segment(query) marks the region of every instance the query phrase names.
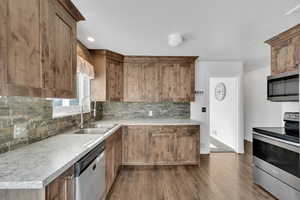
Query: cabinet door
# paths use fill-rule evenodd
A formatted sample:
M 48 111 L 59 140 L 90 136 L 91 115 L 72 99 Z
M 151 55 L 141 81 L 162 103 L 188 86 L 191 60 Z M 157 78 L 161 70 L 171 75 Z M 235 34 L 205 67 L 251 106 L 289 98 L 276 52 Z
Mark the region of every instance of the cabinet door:
M 107 193 L 108 193 L 114 181 L 115 175 L 115 145 L 114 138 L 115 137 L 111 136 L 106 140 L 106 151 L 105 149 L 106 155 L 106 187 Z
M 146 102 L 159 102 L 160 100 L 160 84 L 159 75 L 160 69 L 158 64 L 154 63 L 145 63 L 147 64 L 143 64 L 142 67 L 143 72 L 141 78 L 143 79 L 141 80 L 142 86 L 142 100 Z
M 57 178 L 46 187 L 46 200 L 75 200 L 75 188 L 74 173 L 74 169 L 72 166 L 70 169 L 65 172 L 60 176 Z
M 41 73 L 42 75 L 40 60 L 41 59 L 40 42 L 39 33 L 40 35 L 40 23 L 39 19 L 40 15 L 40 0 L 30 0 L 26 1 L 12 0 L 3 0 L 0 4 L 1 18 L 0 23 L 1 27 L 0 34 L 0 73 L 1 71 L 0 83 L 3 89 L 0 95 L 19 96 L 34 96 L 41 97 L 42 79 Z
M 123 164 L 143 164 L 147 163 L 148 159 L 148 154 L 149 136 L 145 127 L 141 126 L 128 126 L 123 128 L 123 146 L 122 150 L 123 154 L 122 158 L 123 160 Z
M 272 53 L 271 70 L 273 75 L 289 71 L 293 71 L 297 69 L 297 65 L 299 61 L 299 47 L 296 45 L 299 45 L 299 39 L 298 37 L 296 38 L 283 41 L 272 47 Z
M 124 63 L 124 101 L 127 102 L 142 102 L 143 100 L 143 69 L 141 64 L 139 63 L 131 64 L 133 63 Z
M 160 77 L 161 83 L 161 101 L 182 102 L 186 102 L 193 101 L 194 99 L 194 67 L 195 66 L 190 63 L 178 63 L 174 64 L 168 63 L 162 63 L 164 64 L 160 64 L 160 68 L 161 72 L 160 71 L 161 79 Z
M 121 62 L 108 59 L 107 62 L 107 100 L 112 101 L 122 101 L 123 93 L 123 65 Z
M 122 164 L 122 128 L 121 128 L 117 131 L 115 141 L 115 171 L 116 177 Z
M 175 128 L 167 126 L 160 127 L 162 126 L 153 126 L 149 128 L 150 141 L 149 148 L 149 161 L 150 163 L 163 164 L 172 162 L 176 161 L 176 145 L 175 138 L 177 129 Z
M 42 19 L 42 23 L 48 24 L 47 28 L 44 32 L 42 36 L 43 70 L 44 86 L 45 90 L 44 96 L 48 97 L 67 98 L 76 98 L 76 67 L 77 62 L 76 53 L 76 22 L 62 6 L 57 0 L 48 0 L 48 3 L 43 0 L 43 12 L 47 13 Z
M 198 162 L 198 155 L 200 152 L 198 151 L 199 147 L 199 131 L 200 131 L 198 126 L 182 126 L 184 127 L 179 127 L 177 132 L 176 135 L 176 160 L 183 163 L 185 162 L 189 163 Z

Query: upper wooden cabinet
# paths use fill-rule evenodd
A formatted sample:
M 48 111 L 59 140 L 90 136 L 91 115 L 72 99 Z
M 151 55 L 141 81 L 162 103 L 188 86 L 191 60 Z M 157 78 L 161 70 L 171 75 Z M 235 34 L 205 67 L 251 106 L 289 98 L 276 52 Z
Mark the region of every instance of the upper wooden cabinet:
M 70 0 L 28 0 L 24 1 L 14 0 L 2 0 L 0 7 L 0 77 L 0 95 L 9 96 L 22 96 L 45 97 L 68 98 L 74 98 L 76 94 L 75 92 L 76 62 L 76 21 L 84 19 L 71 2 Z
M 298 66 L 300 63 L 300 24 L 266 41 L 266 43 L 271 45 L 271 71 L 272 75 L 274 75 L 285 72 L 291 71 L 298 70 Z
M 197 57 L 162 57 L 154 56 L 156 57 L 146 56 L 125 56 L 124 61 L 124 101 L 127 102 L 187 102 L 194 101 L 195 73 L 195 61 Z
M 91 83 L 92 99 L 99 101 L 123 101 L 123 56 L 119 54 L 106 50 L 91 50 L 91 53 L 94 59 L 95 75 L 95 79 L 93 79 Z

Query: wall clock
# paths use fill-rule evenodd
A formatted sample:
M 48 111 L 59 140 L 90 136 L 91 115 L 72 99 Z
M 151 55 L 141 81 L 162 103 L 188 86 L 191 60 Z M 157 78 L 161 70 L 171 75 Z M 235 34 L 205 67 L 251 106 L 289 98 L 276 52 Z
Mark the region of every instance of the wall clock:
M 219 101 L 223 101 L 225 99 L 226 95 L 226 87 L 224 83 L 221 82 L 217 84 L 215 88 L 215 98 Z

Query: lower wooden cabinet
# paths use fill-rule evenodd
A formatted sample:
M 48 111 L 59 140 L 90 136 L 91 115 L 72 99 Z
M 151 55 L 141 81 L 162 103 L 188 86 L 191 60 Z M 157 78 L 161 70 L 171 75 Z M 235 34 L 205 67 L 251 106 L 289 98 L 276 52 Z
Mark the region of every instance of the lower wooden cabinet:
M 106 140 L 106 151 L 105 149 L 106 155 L 106 189 L 107 193 L 109 192 L 117 176 L 119 171 L 122 164 L 122 128 L 121 128 L 117 131 Z
M 46 187 L 46 200 L 75 200 L 75 186 L 74 171 L 74 167 L 72 167 L 66 171 L 61 175 L 53 181 L 47 186 Z
M 200 130 L 200 126 L 194 125 L 192 126 L 128 126 L 124 127 L 123 136 L 123 165 L 172 165 L 199 164 L 199 146 Z

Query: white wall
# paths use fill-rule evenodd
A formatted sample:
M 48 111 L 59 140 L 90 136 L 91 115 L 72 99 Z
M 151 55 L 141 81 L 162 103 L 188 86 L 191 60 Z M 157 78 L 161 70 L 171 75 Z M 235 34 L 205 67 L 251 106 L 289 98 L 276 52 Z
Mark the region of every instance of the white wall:
M 267 100 L 267 76 L 270 75 L 270 67 L 266 67 L 253 70 L 245 73 L 244 78 L 244 94 L 245 104 L 244 108 L 245 112 L 244 114 L 245 122 L 245 139 L 251 141 L 252 141 L 252 127 L 279 127 L 283 125 L 283 113 L 289 111 L 299 111 L 299 104 L 287 102 L 283 103 L 277 102 L 272 102 Z
M 204 154 L 209 153 L 209 139 L 210 135 L 209 122 L 209 77 L 238 77 L 241 81 L 243 78 L 243 63 L 238 61 L 227 62 L 219 61 L 198 61 L 196 68 L 196 91 L 202 90 L 205 93 L 201 95 L 196 95 L 195 102 L 191 102 L 191 118 L 201 121 L 201 122 L 200 153 Z M 202 107 L 206 107 L 207 109 L 206 113 L 203 113 L 201 110 Z M 239 119 L 243 122 L 243 116 L 244 115 L 240 114 Z M 243 107 L 241 107 L 239 112 L 243 113 Z M 240 96 L 243 97 L 242 90 L 241 90 Z M 242 130 L 244 128 L 240 127 Z
M 236 150 L 236 145 L 235 145 L 237 129 L 236 125 L 237 115 L 238 108 L 237 110 L 238 100 L 238 82 L 237 78 L 210 78 L 209 84 L 210 96 L 210 100 L 209 104 L 210 108 L 210 135 L 221 141 L 225 144 Z M 223 101 L 220 101 L 215 98 L 214 88 L 221 82 L 225 84 L 226 90 L 226 95 Z

